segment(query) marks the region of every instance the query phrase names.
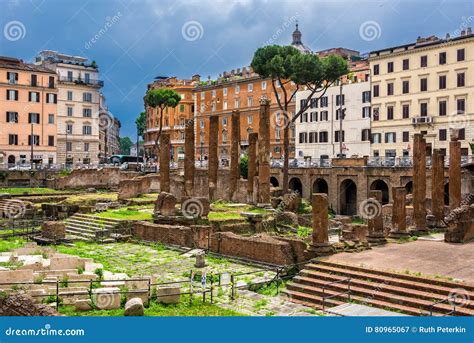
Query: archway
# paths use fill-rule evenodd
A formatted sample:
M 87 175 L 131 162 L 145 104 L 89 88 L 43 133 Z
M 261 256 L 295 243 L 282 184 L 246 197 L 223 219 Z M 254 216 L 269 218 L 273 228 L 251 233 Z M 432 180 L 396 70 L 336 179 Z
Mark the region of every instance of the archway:
M 445 184 L 444 189 L 444 204 L 447 206 L 449 206 L 449 182 Z
M 357 215 L 357 187 L 355 183 L 350 179 L 346 179 L 341 183 L 340 188 L 340 210 L 341 214 L 346 215 Z
M 289 189 L 295 192 L 299 192 L 298 193 L 302 198 L 303 196 L 303 194 L 302 189 L 303 189 L 301 181 L 297 178 L 295 177 L 291 179 L 289 183 Z
M 324 193 L 328 194 L 328 186 L 327 182 L 323 179 L 322 178 L 318 178 L 318 179 L 314 181 L 312 189 L 313 191 L 313 193 Z
M 389 202 L 389 189 L 387 183 L 384 181 L 379 179 L 373 182 L 370 187 L 371 190 L 380 190 L 382 193 L 382 205 L 388 204 Z
M 279 182 L 277 178 L 273 176 L 271 177 L 270 178 L 270 182 L 273 188 L 274 187 L 279 187 Z
M 9 154 L 8 159 L 7 161 L 9 165 L 14 164 L 15 164 L 16 159 L 14 155 L 10 155 Z
M 412 194 L 413 192 L 413 181 L 410 181 L 406 183 L 405 187 L 407 194 Z

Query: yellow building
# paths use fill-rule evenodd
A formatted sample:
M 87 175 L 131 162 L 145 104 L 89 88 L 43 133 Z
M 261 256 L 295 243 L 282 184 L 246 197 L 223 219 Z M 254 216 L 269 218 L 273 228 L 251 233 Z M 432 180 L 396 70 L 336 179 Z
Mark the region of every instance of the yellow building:
M 441 149 L 447 154 L 452 129 L 459 129 L 459 138 L 464 156 L 471 155 L 469 144 L 474 138 L 474 36 L 469 29 L 462 32 L 459 37 L 442 39 L 437 37 L 419 38 L 413 43 L 372 52 L 369 56 L 372 88 L 372 155 L 382 157 L 408 157 L 412 155 L 413 137 L 415 133 L 425 133 L 428 153 L 435 148 Z
M 19 163 L 51 164 L 56 163 L 57 101 L 57 76 L 55 72 L 40 66 L 25 63 L 19 59 L 7 57 L 0 57 L 0 165 L 11 167 Z

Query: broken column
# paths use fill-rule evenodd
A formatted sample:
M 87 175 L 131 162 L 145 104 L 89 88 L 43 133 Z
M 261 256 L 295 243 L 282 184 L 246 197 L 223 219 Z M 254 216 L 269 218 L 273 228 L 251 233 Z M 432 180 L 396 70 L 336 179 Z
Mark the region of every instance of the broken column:
M 233 110 L 231 118 L 231 155 L 230 174 L 229 197 L 230 200 L 234 200 L 235 194 L 237 190 L 238 184 L 240 177 L 239 152 L 240 144 L 240 110 Z
M 452 210 L 460 206 L 461 202 L 461 143 L 457 139 L 457 135 L 453 135 L 450 142 L 449 149 L 449 208 Z
M 259 177 L 258 198 L 258 206 L 270 206 L 270 120 L 269 116 L 270 100 L 264 96 L 260 100 L 259 125 L 259 134 L 258 155 L 259 169 L 258 173 Z
M 160 145 L 160 164 L 159 168 L 160 176 L 160 192 L 170 192 L 170 165 L 169 167 L 170 159 L 170 137 L 169 133 L 162 132 L 159 139 Z
M 323 193 L 313 193 L 312 196 L 312 226 L 313 230 L 312 237 L 312 242 L 310 250 L 314 253 L 316 253 L 316 256 L 326 255 L 332 252 L 332 249 L 329 243 L 328 226 L 329 226 L 328 211 L 328 201 L 327 194 Z
M 398 239 L 403 236 L 408 236 L 409 234 L 407 230 L 406 219 L 406 191 L 405 187 L 393 187 L 392 190 L 393 199 L 392 214 L 392 229 L 390 233 L 390 237 Z
M 382 205 L 382 190 L 370 190 L 369 193 L 369 199 L 377 204 L 376 209 L 372 217 L 368 219 L 368 230 L 367 241 L 372 245 L 378 245 L 385 244 L 386 240 L 384 236 L 383 222 Z
M 186 122 L 185 131 L 185 149 L 184 172 L 184 178 L 185 182 L 184 186 L 185 196 L 189 197 L 193 196 L 194 181 L 195 159 L 194 126 L 194 121 L 195 120 L 191 119 Z
M 218 160 L 218 148 L 219 126 L 219 120 L 218 116 L 210 116 L 209 148 L 208 165 L 208 176 L 209 198 L 210 201 L 214 200 L 215 192 L 217 186 Z
M 413 170 L 413 200 L 414 218 L 415 232 L 427 232 L 426 217 L 426 142 L 422 134 L 414 134 L 414 147 Z
M 432 159 L 431 191 L 432 209 L 432 214 L 434 218 L 435 223 L 437 227 L 443 222 L 444 214 L 444 157 L 439 149 L 434 149 Z
M 247 201 L 250 203 L 254 203 L 254 177 L 256 176 L 257 166 L 257 149 L 258 133 L 250 133 L 249 136 L 248 162 L 248 176 L 247 191 L 248 195 L 247 196 Z

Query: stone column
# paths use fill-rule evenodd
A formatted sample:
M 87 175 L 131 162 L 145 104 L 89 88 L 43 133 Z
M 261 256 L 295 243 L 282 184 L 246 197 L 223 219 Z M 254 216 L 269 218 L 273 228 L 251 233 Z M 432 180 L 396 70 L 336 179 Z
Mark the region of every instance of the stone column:
M 240 110 L 233 110 L 231 118 L 231 153 L 230 174 L 229 197 L 230 200 L 234 200 L 235 194 L 237 190 L 238 185 L 238 181 L 240 178 L 239 152 L 240 144 Z
M 170 193 L 170 135 L 166 132 L 162 132 L 159 139 L 160 145 L 160 163 L 159 167 L 160 179 L 160 192 L 165 192 Z
M 461 143 L 456 138 L 452 137 L 450 142 L 449 149 L 449 206 L 451 210 L 460 206 L 461 202 Z
M 248 162 L 248 173 L 247 194 L 248 192 L 247 200 L 250 204 L 254 202 L 254 177 L 256 176 L 257 160 L 257 149 L 258 133 L 250 133 L 249 136 Z
M 184 172 L 184 177 L 185 183 L 184 188 L 185 192 L 185 196 L 192 197 L 193 195 L 194 182 L 195 160 L 195 148 L 194 125 L 194 119 L 189 119 L 191 120 L 186 121 L 185 130 L 185 149 Z
M 414 151 L 413 164 L 413 197 L 414 219 L 415 230 L 418 232 L 427 232 L 426 217 L 426 142 L 422 134 L 414 134 L 414 143 L 413 147 Z
M 376 245 L 385 244 L 386 240 L 384 236 L 383 220 L 382 207 L 382 191 L 378 190 L 370 190 L 368 196 L 377 206 L 375 206 L 375 211 L 373 217 L 369 218 L 368 223 L 368 230 L 367 241 L 372 245 Z
M 263 96 L 260 100 L 259 125 L 259 132 L 258 157 L 259 167 L 258 173 L 259 177 L 258 202 L 259 206 L 269 206 L 271 201 L 270 200 L 270 121 L 269 114 L 270 104 L 270 100 Z
M 333 251 L 329 243 L 328 228 L 329 224 L 328 213 L 328 201 L 327 194 L 323 193 L 313 193 L 312 196 L 312 226 L 313 230 L 312 237 L 312 242 L 310 250 L 317 255 L 325 255 Z
M 208 169 L 208 176 L 209 198 L 210 201 L 214 200 L 215 192 L 217 185 L 217 178 L 219 161 L 218 160 L 218 148 L 219 126 L 219 120 L 218 116 L 210 116 L 209 144 Z
M 444 218 L 444 157 L 439 149 L 434 149 L 432 159 L 431 191 L 432 209 L 432 213 L 434 217 L 437 224 L 442 222 Z
M 392 229 L 390 233 L 390 237 L 395 238 L 399 238 L 403 236 L 408 236 L 409 234 L 407 230 L 406 223 L 406 191 L 405 187 L 393 187 L 392 190 L 393 197 L 392 216 Z

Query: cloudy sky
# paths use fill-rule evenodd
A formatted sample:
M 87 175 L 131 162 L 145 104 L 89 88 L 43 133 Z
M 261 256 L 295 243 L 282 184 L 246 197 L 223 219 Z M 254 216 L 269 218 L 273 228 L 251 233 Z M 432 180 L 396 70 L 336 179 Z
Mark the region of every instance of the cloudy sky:
M 303 43 L 315 51 L 335 47 L 345 47 L 363 52 L 411 42 L 419 36 L 456 34 L 464 27 L 474 25 L 474 2 L 470 0 L 345 1 L 293 0 L 227 0 L 223 1 L 163 0 L 0 0 L 0 26 L 4 34 L 0 37 L 0 55 L 11 56 L 31 61 L 38 52 L 44 49 L 57 50 L 68 54 L 81 55 L 97 61 L 105 86 L 103 90 L 112 113 L 122 121 L 122 135 L 135 136 L 134 119 L 143 108 L 143 96 L 149 83 L 157 76 L 175 76 L 188 79 L 194 74 L 200 74 L 202 78 L 213 77 L 224 71 L 248 65 L 256 48 L 269 44 L 289 44 L 296 19 L 303 34 Z

